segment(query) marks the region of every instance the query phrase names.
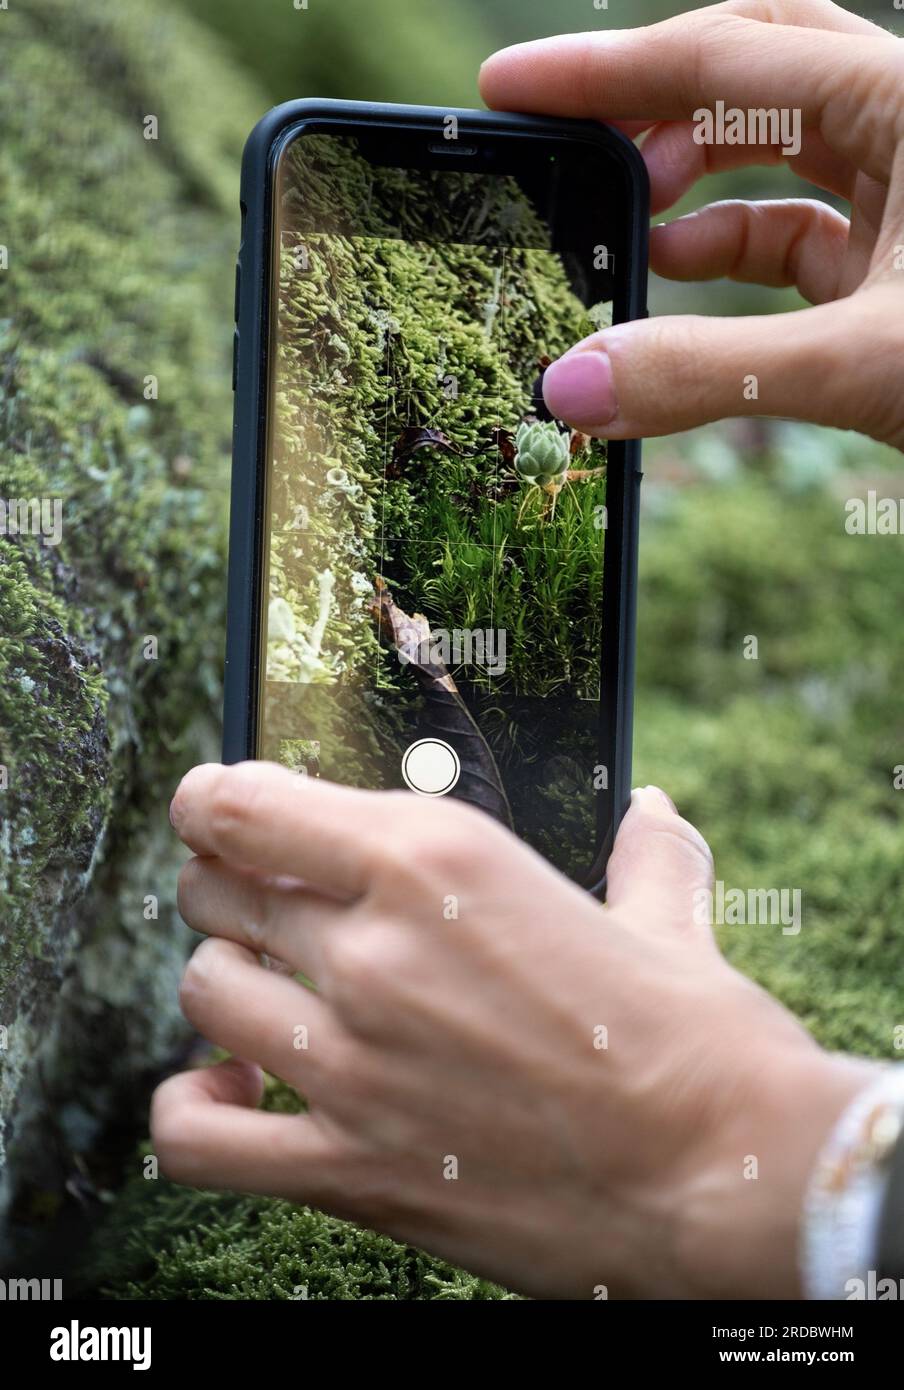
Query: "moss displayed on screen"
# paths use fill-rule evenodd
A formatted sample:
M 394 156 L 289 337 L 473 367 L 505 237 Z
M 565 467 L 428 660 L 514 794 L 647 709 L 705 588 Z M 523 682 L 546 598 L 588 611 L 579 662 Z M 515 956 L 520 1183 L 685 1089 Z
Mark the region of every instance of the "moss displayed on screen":
M 402 786 L 402 754 L 418 738 L 442 738 L 459 754 L 460 774 L 452 792 L 510 825 L 576 878 L 588 870 L 593 851 L 603 614 L 602 595 L 606 513 L 606 446 L 550 418 L 542 397 L 542 374 L 550 360 L 610 318 L 610 304 L 584 304 L 542 220 L 511 177 L 374 168 L 343 138 L 310 136 L 289 147 L 278 186 L 279 265 L 275 293 L 266 588 L 263 628 L 260 755 L 343 783 L 383 788 Z

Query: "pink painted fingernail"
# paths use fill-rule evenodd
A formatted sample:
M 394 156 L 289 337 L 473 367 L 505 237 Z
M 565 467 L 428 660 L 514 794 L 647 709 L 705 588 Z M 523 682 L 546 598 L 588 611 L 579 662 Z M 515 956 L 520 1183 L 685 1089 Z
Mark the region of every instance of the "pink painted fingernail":
M 570 423 L 595 428 L 613 421 L 618 409 L 610 358 L 606 352 L 596 349 L 572 352 L 556 360 L 546 369 L 543 379 L 543 393 L 547 407 L 555 417 Z

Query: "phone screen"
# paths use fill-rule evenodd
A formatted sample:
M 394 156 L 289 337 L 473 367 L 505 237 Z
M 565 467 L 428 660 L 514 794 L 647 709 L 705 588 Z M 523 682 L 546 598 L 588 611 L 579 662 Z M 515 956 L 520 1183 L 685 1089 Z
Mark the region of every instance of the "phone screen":
M 437 137 L 395 138 L 305 131 L 284 143 L 274 169 L 265 543 L 261 595 L 257 755 L 340 783 L 464 799 L 504 823 L 576 881 L 591 883 L 609 806 L 604 681 L 612 647 L 604 599 L 611 480 L 606 446 L 549 417 L 541 383 L 548 362 L 611 320 L 625 238 L 623 204 L 603 154 L 550 139 L 490 159 L 461 136 L 454 153 Z

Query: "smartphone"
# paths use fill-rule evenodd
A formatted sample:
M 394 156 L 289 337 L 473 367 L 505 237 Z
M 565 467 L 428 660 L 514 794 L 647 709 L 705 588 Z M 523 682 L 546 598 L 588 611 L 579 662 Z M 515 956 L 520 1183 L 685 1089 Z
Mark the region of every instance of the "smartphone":
M 541 392 L 546 365 L 580 339 L 608 324 L 645 315 L 649 191 L 643 161 L 621 133 L 595 124 L 477 111 L 302 99 L 274 109 L 253 129 L 243 158 L 234 363 L 235 408 L 223 759 L 265 758 L 338 783 L 468 801 L 510 828 L 574 881 L 600 896 L 613 835 L 629 800 L 640 459 L 638 443 L 594 441 L 551 418 Z

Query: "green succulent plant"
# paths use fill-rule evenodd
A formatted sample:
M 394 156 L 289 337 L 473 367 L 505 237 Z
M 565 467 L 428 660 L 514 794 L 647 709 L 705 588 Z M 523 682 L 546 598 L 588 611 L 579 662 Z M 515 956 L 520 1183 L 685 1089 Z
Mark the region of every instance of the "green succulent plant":
M 563 483 L 569 466 L 569 436 L 562 433 L 554 422 L 538 422 L 530 424 L 522 423 L 518 428 L 515 439 L 516 452 L 515 469 L 529 483 L 540 486 Z

